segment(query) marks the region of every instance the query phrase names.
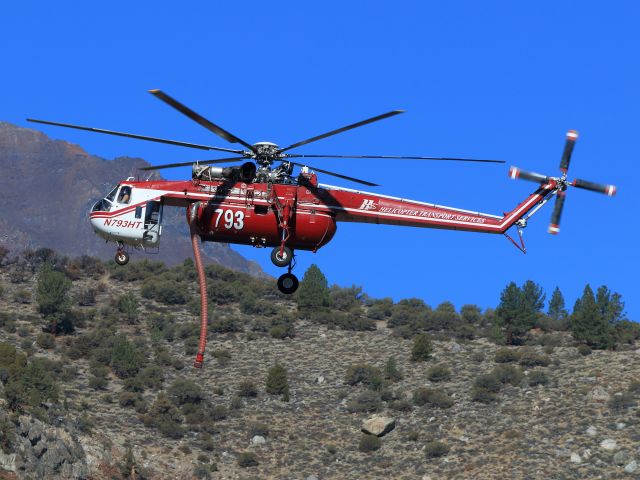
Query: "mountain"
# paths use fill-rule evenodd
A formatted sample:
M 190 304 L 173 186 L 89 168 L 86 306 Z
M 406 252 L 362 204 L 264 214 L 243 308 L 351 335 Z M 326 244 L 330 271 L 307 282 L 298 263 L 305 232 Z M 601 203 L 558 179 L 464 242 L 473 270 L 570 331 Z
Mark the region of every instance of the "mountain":
M 0 121 L 0 241 L 0 245 L 13 249 L 48 247 L 65 254 L 85 254 L 106 259 L 114 257 L 115 246 L 104 242 L 95 235 L 88 221 L 88 215 L 93 204 L 121 180 L 138 174 L 138 168 L 150 165 L 141 158 L 120 157 L 110 160 L 91 155 L 76 144 L 51 139 L 39 131 L 20 127 Z M 184 212 L 171 208 L 164 217 L 163 235 L 159 254 L 150 258 L 162 260 L 169 264 L 179 263 L 192 255 Z M 203 245 L 204 262 L 218 264 L 255 275 L 263 275 L 262 271 L 256 263 L 247 260 L 227 245 L 207 243 Z

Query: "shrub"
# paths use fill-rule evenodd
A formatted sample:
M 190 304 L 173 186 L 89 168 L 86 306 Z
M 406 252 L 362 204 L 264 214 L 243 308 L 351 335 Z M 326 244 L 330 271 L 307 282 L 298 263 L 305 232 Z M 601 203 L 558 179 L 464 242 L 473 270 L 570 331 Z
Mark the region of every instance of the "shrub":
M 425 454 L 427 458 L 435 458 L 445 456 L 449 451 L 449 447 L 445 443 L 438 441 L 432 441 L 427 443 L 426 443 L 424 448 Z
M 181 418 L 180 413 L 177 408 L 167 397 L 164 393 L 160 393 L 151 407 L 149 413 L 143 416 L 143 422 L 148 426 L 152 426 L 156 428 L 165 436 L 176 439 L 180 438 L 184 435 L 184 431 L 181 425 Z
M 182 283 L 160 277 L 149 277 L 144 283 L 140 292 L 144 298 L 153 299 L 157 301 L 169 305 L 184 304 L 188 301 L 188 296 L 185 285 Z
M 284 402 L 289 400 L 289 387 L 287 377 L 287 371 L 281 364 L 276 364 L 275 366 L 269 369 L 266 382 L 266 393 L 274 395 L 278 395 L 282 394 Z
M 124 334 L 120 334 L 115 337 L 111 354 L 111 365 L 116 375 L 121 378 L 128 378 L 136 375 L 144 363 L 144 358 L 135 345 L 128 341 Z
M 16 303 L 25 304 L 30 304 L 32 301 L 32 295 L 31 291 L 23 289 L 20 289 L 15 292 L 14 296 L 14 300 Z
M 76 298 L 78 305 L 83 306 L 88 306 L 95 305 L 96 299 L 96 290 L 93 288 L 82 289 L 77 295 Z
M 89 388 L 93 389 L 94 390 L 103 390 L 107 388 L 108 382 L 107 378 L 104 377 L 92 376 L 89 380 L 88 384 Z
M 238 388 L 238 395 L 241 397 L 253 398 L 258 396 L 258 389 L 252 381 L 248 380 L 243 380 L 240 384 Z
M 530 372 L 527 379 L 529 386 L 533 387 L 540 385 L 545 385 L 549 383 L 549 379 L 543 371 L 539 370 L 534 370 Z
M 413 401 L 415 405 L 420 406 L 428 404 L 428 405 L 445 409 L 452 407 L 454 403 L 453 398 L 446 393 L 440 390 L 426 388 L 422 387 L 414 391 L 413 396 Z
M 252 437 L 256 436 L 269 437 L 269 428 L 265 423 L 255 422 L 249 425 L 249 435 L 252 439 Z
M 242 452 L 238 457 L 237 462 L 240 467 L 245 468 L 254 467 L 260 465 L 255 454 L 251 452 Z
M 345 377 L 345 383 L 352 385 L 356 385 L 360 383 L 374 390 L 378 390 L 382 385 L 382 377 L 381 372 L 377 368 L 367 364 L 355 364 L 348 367 Z
M 211 418 L 211 420 L 218 421 L 225 419 L 227 416 L 228 411 L 226 407 L 223 405 L 216 405 L 212 407 L 211 408 L 209 412 L 209 418 Z
M 430 368 L 427 372 L 427 377 L 430 381 L 434 382 L 438 382 L 447 380 L 451 377 L 451 373 L 450 369 L 446 366 L 442 364 L 438 364 Z
M 577 349 L 578 353 L 583 356 L 586 356 L 591 355 L 592 351 L 591 347 L 585 344 L 582 344 L 577 347 Z
M 474 387 L 486 390 L 493 393 L 497 393 L 501 390 L 502 383 L 495 373 L 478 376 L 474 382 Z
M 640 381 L 634 380 L 635 381 L 631 381 L 628 387 L 628 392 L 632 393 L 633 394 L 640 394 Z
M 631 392 L 623 392 L 621 393 L 617 393 L 613 396 L 612 396 L 608 402 L 608 405 L 611 410 L 615 412 L 619 412 L 628 409 L 628 408 L 636 406 L 636 402 Z
M 51 263 L 44 263 L 40 269 L 38 274 L 37 289 L 37 299 L 39 312 L 45 316 L 53 315 L 60 312 L 66 311 L 69 307 L 68 291 L 72 285 L 69 280 L 63 273 L 53 270 Z
M 506 348 L 502 348 L 497 350 L 495 354 L 494 361 L 497 363 L 508 363 L 517 362 L 520 358 L 520 352 L 514 349 Z
M 139 305 L 138 301 L 136 297 L 132 292 L 128 292 L 118 298 L 116 304 L 118 311 L 124 315 L 125 320 L 130 323 L 132 323 L 136 321 L 138 317 L 138 311 Z
M 358 448 L 360 452 L 371 452 L 379 450 L 381 446 L 381 442 L 380 438 L 374 435 L 363 434 L 360 439 Z
M 414 361 L 425 361 L 429 359 L 433 351 L 433 347 L 431 343 L 430 337 L 425 333 L 415 336 L 411 352 L 411 359 Z
M 37 337 L 36 342 L 38 346 L 44 349 L 50 349 L 54 348 L 55 345 L 54 336 L 48 333 L 40 333 Z
M 176 405 L 181 406 L 187 404 L 196 404 L 202 402 L 204 395 L 201 387 L 192 381 L 187 379 L 176 379 L 168 389 L 167 392 L 169 397 Z
M 346 408 L 350 413 L 375 412 L 379 410 L 381 406 L 380 396 L 376 392 L 370 391 L 365 391 L 360 393 L 356 398 L 348 402 Z
M 216 319 L 210 324 L 210 328 L 212 332 L 217 333 L 227 333 L 242 332 L 244 328 L 241 322 L 237 318 L 231 317 L 222 317 Z
M 412 405 L 408 400 L 404 399 L 396 399 L 398 400 L 393 400 L 388 403 L 388 406 L 390 409 L 402 412 L 408 412 L 412 410 Z
M 521 369 L 513 365 L 505 364 L 501 364 L 494 369 L 492 373 L 494 374 L 503 385 L 508 383 L 514 386 L 518 386 L 521 382 L 523 377 L 523 373 Z
M 532 350 L 525 350 L 521 355 L 519 362 L 521 366 L 522 365 L 527 367 L 544 366 L 548 366 L 550 362 L 549 357 L 545 355 L 541 355 Z
M 403 377 L 402 372 L 398 369 L 397 363 L 394 357 L 389 357 L 385 365 L 383 370 L 383 374 L 385 379 L 391 382 L 395 382 L 400 381 Z
M 471 397 L 473 401 L 475 401 L 486 404 L 491 403 L 497 400 L 497 396 L 496 393 L 490 391 L 484 388 L 477 387 L 473 386 L 472 393 Z

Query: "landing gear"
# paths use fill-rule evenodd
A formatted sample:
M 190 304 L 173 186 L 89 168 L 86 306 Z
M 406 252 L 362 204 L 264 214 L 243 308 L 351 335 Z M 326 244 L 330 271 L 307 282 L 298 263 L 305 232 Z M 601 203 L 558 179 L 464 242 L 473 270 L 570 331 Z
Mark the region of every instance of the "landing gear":
M 296 276 L 289 272 L 282 275 L 278 278 L 277 282 L 277 286 L 280 291 L 285 294 L 293 294 L 298 288 L 299 282 Z
M 119 265 L 126 265 L 129 261 L 129 255 L 124 249 L 124 245 L 119 245 L 115 256 L 115 262 Z
M 281 247 L 276 247 L 272 250 L 271 255 L 271 260 L 274 265 L 278 267 L 284 267 L 288 266 L 291 262 L 293 258 L 293 254 L 292 250 L 288 247 L 284 246 L 281 254 Z

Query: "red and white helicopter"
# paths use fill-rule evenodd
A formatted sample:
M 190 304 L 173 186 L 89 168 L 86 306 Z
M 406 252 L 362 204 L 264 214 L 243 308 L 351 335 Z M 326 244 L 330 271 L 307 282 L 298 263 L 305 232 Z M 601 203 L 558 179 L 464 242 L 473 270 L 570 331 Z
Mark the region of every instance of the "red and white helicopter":
M 297 290 L 298 280 L 292 273 L 295 250 L 316 251 L 332 239 L 338 222 L 359 222 L 469 231 L 505 235 L 523 252 L 522 230 L 530 217 L 555 195 L 556 201 L 549 228 L 550 233 L 557 234 L 566 192 L 569 185 L 613 196 L 616 187 L 581 180 L 567 181 L 567 171 L 578 132 L 569 130 L 560 164 L 561 176 L 555 177 L 510 168 L 510 176 L 539 183 L 538 188 L 510 212 L 498 216 L 351 189 L 320 184 L 314 171 L 369 186 L 378 186 L 374 183 L 309 166 L 304 158 L 339 158 L 438 160 L 493 163 L 505 163 L 498 160 L 407 156 L 294 154 L 289 152 L 298 147 L 404 112 L 396 110 L 303 140 L 282 148 L 271 142 L 248 143 L 208 120 L 160 90 L 150 90 L 151 94 L 230 143 L 242 145 L 243 149 L 223 148 L 35 119 L 28 121 L 211 151 L 230 153 L 232 157 L 147 167 L 141 170 L 151 170 L 192 165 L 192 180 L 171 181 L 161 180 L 136 181 L 132 178 L 122 181 L 103 199 L 97 202 L 90 213 L 90 221 L 96 233 L 117 244 L 116 263 L 123 265 L 129 261 L 128 247 L 146 249 L 159 246 L 162 229 L 162 214 L 165 207 L 184 207 L 191 234 L 203 301 L 203 320 L 206 315 L 206 294 L 197 240 L 242 244 L 272 248 L 271 259 L 276 266 L 287 267 L 287 272 L 279 277 L 277 284 L 280 291 L 289 295 Z M 521 244 L 516 243 L 506 232 L 513 226 L 517 228 Z M 209 165 L 242 161 L 248 160 L 240 166 L 216 167 Z M 302 167 L 298 175 L 292 174 L 295 166 Z M 199 355 L 205 351 L 202 343 Z M 203 365 L 201 357 L 196 366 Z
M 241 144 L 245 149 L 222 148 L 36 119 L 26 119 L 32 122 L 66 127 L 199 149 L 220 151 L 235 154 L 230 158 L 179 163 L 148 167 L 141 170 L 153 170 L 192 165 L 192 179 L 181 181 L 150 180 L 146 181 L 123 180 L 106 197 L 95 204 L 90 215 L 91 223 L 97 234 L 118 245 L 116 262 L 124 266 L 128 261 L 127 245 L 144 249 L 158 246 L 160 241 L 163 207 L 170 206 L 186 208 L 188 222 L 202 241 L 248 244 L 258 247 L 273 247 L 271 259 L 275 265 L 289 268 L 289 272 L 278 279 L 278 287 L 285 293 L 294 293 L 298 283 L 291 271 L 294 250 L 310 250 L 314 252 L 331 240 L 336 231 L 337 221 L 400 225 L 504 234 L 514 225 L 520 230 L 526 226 L 526 220 L 555 194 L 556 200 L 549 232 L 557 235 L 567 186 L 573 186 L 611 195 L 615 194 L 615 187 L 581 180 L 567 181 L 567 171 L 578 132 L 569 130 L 560 165 L 561 176 L 551 177 L 511 167 L 510 176 L 540 183 L 540 187 L 508 214 L 498 216 L 345 188 L 319 184 L 316 176 L 306 164 L 291 159 L 314 158 L 356 158 L 442 160 L 493 163 L 505 163 L 498 160 L 407 156 L 290 154 L 286 151 L 404 112 L 396 110 L 307 139 L 282 148 L 271 142 L 248 143 L 209 121 L 160 90 L 150 90 L 152 94 L 214 133 L 232 143 Z M 370 186 L 378 186 L 370 182 L 312 167 L 315 171 Z M 242 161 L 251 160 L 238 167 L 212 167 L 207 165 Z M 292 175 L 294 166 L 303 167 L 297 176 Z M 279 166 L 272 168 L 273 162 L 280 162 Z

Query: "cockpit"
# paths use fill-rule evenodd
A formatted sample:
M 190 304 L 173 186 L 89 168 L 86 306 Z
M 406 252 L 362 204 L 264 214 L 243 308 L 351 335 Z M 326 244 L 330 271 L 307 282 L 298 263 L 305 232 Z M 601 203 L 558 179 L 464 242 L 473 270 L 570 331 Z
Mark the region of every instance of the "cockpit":
M 122 186 L 118 185 L 104 198 L 97 202 L 92 209 L 92 212 L 104 211 L 107 212 L 113 208 L 115 203 L 126 205 L 130 203 L 131 199 L 131 186 L 126 185 Z

